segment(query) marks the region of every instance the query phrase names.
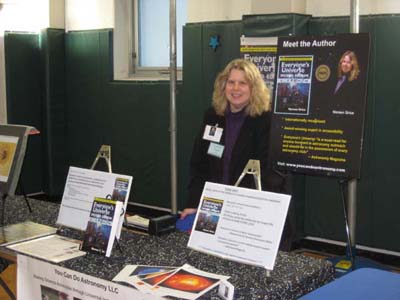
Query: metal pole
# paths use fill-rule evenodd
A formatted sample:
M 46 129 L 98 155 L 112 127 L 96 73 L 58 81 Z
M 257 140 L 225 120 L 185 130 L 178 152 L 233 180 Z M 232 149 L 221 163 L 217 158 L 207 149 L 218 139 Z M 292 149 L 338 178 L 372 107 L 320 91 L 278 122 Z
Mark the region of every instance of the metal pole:
M 350 15 L 350 32 L 353 33 L 359 33 L 359 1 L 357 0 L 351 0 Z
M 356 243 L 356 219 L 357 197 L 357 179 L 352 179 L 348 181 L 347 196 L 348 201 L 347 202 L 347 210 L 349 226 L 351 238 L 351 245 L 348 246 L 352 248 L 350 249 L 355 249 Z M 359 33 L 359 0 L 351 0 L 350 15 L 350 33 Z
M 170 0 L 169 12 L 170 18 L 170 157 L 171 179 L 171 213 L 176 215 L 177 211 L 177 166 L 176 143 L 176 80 L 177 76 L 176 65 L 176 0 Z

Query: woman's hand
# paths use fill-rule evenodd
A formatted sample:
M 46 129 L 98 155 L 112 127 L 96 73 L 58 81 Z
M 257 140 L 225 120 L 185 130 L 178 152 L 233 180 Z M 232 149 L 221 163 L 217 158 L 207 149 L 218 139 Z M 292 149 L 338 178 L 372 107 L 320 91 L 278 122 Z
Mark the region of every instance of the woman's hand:
M 193 208 L 185 208 L 182 212 L 180 216 L 181 221 L 182 220 L 187 216 L 191 214 L 193 214 L 197 212 L 197 209 Z

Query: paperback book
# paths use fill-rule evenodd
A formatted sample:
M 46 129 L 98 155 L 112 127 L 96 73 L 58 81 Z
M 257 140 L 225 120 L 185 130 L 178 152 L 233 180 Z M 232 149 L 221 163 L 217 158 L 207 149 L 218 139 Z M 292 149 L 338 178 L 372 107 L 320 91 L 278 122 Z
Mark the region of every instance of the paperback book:
M 82 246 L 82 250 L 101 254 L 110 257 L 116 235 L 120 218 L 123 218 L 123 209 L 122 211 L 123 202 L 101 198 L 95 198 L 90 212 L 90 217 L 87 226 Z

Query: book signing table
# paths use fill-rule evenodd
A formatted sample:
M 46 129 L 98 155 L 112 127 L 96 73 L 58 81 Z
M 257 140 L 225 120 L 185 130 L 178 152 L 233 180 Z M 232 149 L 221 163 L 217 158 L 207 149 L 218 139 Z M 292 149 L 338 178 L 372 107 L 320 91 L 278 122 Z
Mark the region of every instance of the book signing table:
M 334 270 L 332 265 L 326 261 L 289 253 L 279 252 L 277 258 L 275 266 L 268 278 L 265 269 L 226 260 L 191 250 L 186 247 L 189 237 L 187 233 L 175 232 L 159 237 L 145 235 L 123 230 L 119 242 L 122 252 L 115 247 L 110 258 L 93 253 L 88 253 L 84 256 L 65 261 L 55 265 L 51 263 L 45 262 L 46 265 L 59 267 L 63 270 L 67 269 L 110 282 L 126 265 L 133 265 L 181 266 L 186 263 L 201 270 L 222 275 L 230 276 L 229 281 L 235 288 L 234 299 L 297 299 L 301 296 L 333 280 L 334 276 Z M 5 201 L 5 224 L 13 224 L 29 220 L 39 223 L 54 226 L 58 213 L 59 205 L 55 203 L 29 199 L 32 209 L 30 214 L 25 202 L 21 196 Z M 199 298 L 202 299 L 222 299 L 218 294 L 218 289 L 214 288 Z M 71 229 L 64 229 L 63 235 L 75 238 L 82 239 L 82 232 Z M 50 275 L 50 282 L 58 279 L 57 273 Z M 91 297 L 86 299 L 110 299 L 102 296 L 97 298 Z M 128 285 L 113 284 L 121 287 L 120 291 Z M 133 288 L 129 288 L 133 292 L 138 292 Z M 21 284 L 20 278 L 17 284 Z

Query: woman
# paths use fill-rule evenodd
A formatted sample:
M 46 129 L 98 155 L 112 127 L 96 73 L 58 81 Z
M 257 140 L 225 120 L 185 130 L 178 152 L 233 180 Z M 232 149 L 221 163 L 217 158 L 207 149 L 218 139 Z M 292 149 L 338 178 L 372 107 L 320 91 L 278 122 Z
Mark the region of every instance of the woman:
M 242 59 L 235 59 L 228 64 L 215 80 L 212 103 L 212 107 L 205 112 L 201 128 L 194 145 L 190 165 L 189 196 L 186 209 L 181 213 L 181 219 L 196 212 L 205 182 L 207 181 L 232 185 L 237 181 L 249 159 L 260 160 L 262 189 L 277 192 L 290 192 L 285 189 L 285 178 L 274 172 L 268 165 L 268 145 L 271 113 L 270 92 L 266 86 L 258 69 L 253 63 Z M 254 188 L 254 179 L 248 175 L 243 178 L 241 186 Z M 209 135 L 212 129 L 213 135 Z
M 357 79 L 360 72 L 359 67 L 358 60 L 354 52 L 349 50 L 344 53 L 339 61 L 338 65 L 338 69 L 337 76 L 338 80 L 334 91 L 334 94 L 338 94 L 342 87 L 343 87 L 347 84 L 346 83 L 352 82 L 353 80 Z
M 347 50 L 341 57 L 338 64 L 337 77 L 337 81 L 333 91 L 334 97 L 334 107 L 338 112 L 335 113 L 341 113 L 345 110 L 351 115 L 353 115 L 360 100 L 360 92 L 363 91 L 359 85 L 360 80 L 357 80 L 360 74 L 360 70 L 358 60 L 356 55 L 353 51 Z

